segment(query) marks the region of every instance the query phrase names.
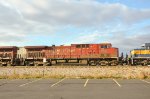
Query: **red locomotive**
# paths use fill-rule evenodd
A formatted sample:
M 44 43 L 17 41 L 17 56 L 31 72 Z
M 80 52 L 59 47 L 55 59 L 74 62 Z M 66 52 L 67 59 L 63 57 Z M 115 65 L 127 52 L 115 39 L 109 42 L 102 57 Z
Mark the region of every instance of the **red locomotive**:
M 17 56 L 16 57 L 17 53 L 17 47 L 15 46 L 1 46 L 0 49 L 0 66 L 4 66 L 2 65 L 7 66 L 5 65 L 10 66 L 13 64 L 14 60 Z
M 111 43 L 103 43 L 99 44 L 72 44 L 69 46 L 63 46 L 65 45 L 57 46 L 54 45 L 50 46 L 34 46 L 16 47 L 11 47 L 11 50 L 7 50 L 7 52 L 9 51 L 13 53 L 11 56 L 11 58 L 16 60 L 18 61 L 13 61 L 13 64 L 16 65 L 36 65 L 34 66 L 41 65 L 117 65 L 119 56 L 118 48 L 116 48 L 112 47 Z M 6 52 L 6 51 L 5 47 L 1 47 L 0 49 L 0 53 L 2 53 Z M 5 50 L 1 50 L 1 49 L 5 49 Z M 20 61 L 17 60 L 22 60 Z
M 25 47 L 26 54 L 25 63 L 24 64 L 28 66 L 31 65 L 37 66 L 38 65 L 44 65 L 43 62 L 43 58 L 45 57 L 45 53 L 47 46 L 25 46 L 24 49 Z
M 119 58 L 118 48 L 116 48 L 112 47 L 111 43 L 102 43 L 100 44 L 71 44 L 71 46 L 52 46 L 47 48 L 45 52 L 46 57 L 48 60 L 49 58 L 52 65 L 55 64 L 63 64 L 65 65 L 70 64 L 83 65 L 81 64 L 92 65 L 117 65 L 118 63 L 118 56 Z

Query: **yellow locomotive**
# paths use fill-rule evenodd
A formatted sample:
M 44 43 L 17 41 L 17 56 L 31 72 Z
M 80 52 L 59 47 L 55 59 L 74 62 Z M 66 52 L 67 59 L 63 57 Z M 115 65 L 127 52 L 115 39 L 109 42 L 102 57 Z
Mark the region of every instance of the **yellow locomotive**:
M 132 65 L 150 65 L 150 43 L 145 43 L 145 44 L 141 46 L 143 47 L 139 49 L 135 49 L 131 51 L 131 61 Z

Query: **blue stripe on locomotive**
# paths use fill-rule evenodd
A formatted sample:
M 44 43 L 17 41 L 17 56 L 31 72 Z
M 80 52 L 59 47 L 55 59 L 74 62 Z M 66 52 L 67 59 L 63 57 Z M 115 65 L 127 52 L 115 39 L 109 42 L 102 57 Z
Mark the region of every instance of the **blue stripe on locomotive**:
M 150 58 L 150 54 L 135 54 L 131 57 L 139 58 L 137 57 L 144 57 L 142 58 L 146 57 L 144 58 Z

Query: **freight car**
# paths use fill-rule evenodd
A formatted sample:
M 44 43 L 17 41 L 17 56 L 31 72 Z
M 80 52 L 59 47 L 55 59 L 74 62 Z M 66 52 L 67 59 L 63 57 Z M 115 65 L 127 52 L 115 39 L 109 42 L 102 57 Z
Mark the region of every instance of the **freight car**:
M 15 46 L 1 46 L 0 49 L 0 66 L 9 66 L 14 65 L 14 61 L 16 57 L 17 53 L 17 47 Z
M 141 46 L 143 47 L 139 49 L 135 49 L 131 51 L 131 61 L 132 65 L 145 65 L 143 66 L 148 65 L 150 65 L 150 43 L 145 43 L 145 44 Z

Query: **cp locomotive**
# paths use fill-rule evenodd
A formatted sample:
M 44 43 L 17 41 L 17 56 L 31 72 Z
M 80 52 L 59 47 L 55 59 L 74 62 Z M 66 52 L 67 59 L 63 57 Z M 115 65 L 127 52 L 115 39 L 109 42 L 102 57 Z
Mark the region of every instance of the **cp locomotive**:
M 1 46 L 0 49 L 0 65 L 28 65 L 26 66 L 32 65 L 36 66 L 41 65 L 118 65 L 119 53 L 119 52 L 118 48 L 112 47 L 112 44 L 110 43 L 102 43 L 98 44 L 71 44 L 70 46 L 66 46 L 62 45 L 58 46 L 53 45 L 51 46 L 26 46 L 22 47 L 10 46 Z

